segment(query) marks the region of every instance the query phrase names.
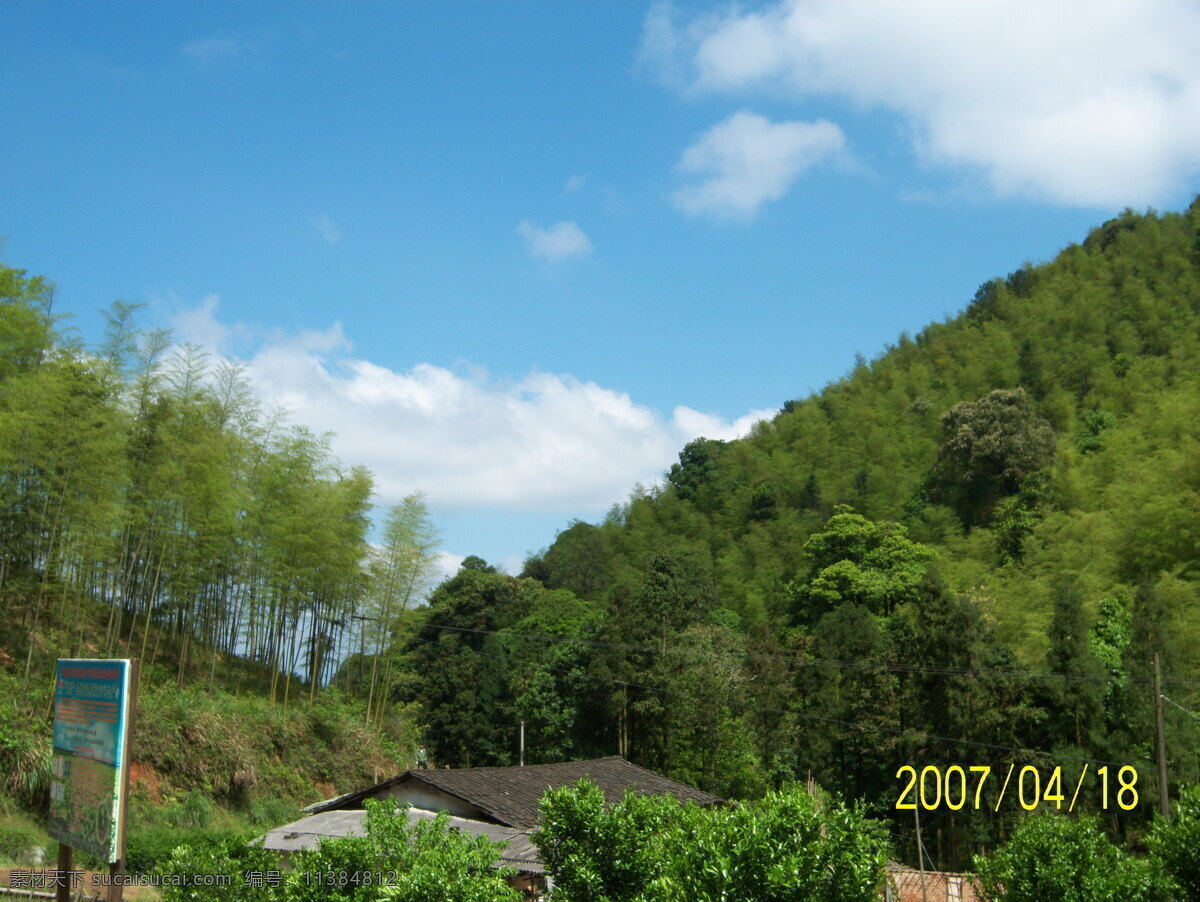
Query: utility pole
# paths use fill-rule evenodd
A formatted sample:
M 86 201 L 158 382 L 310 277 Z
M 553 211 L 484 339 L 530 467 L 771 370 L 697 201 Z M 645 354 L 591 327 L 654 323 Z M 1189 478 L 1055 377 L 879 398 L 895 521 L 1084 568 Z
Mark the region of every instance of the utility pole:
M 1154 684 L 1158 774 L 1160 795 L 1160 813 L 1164 818 L 1168 818 L 1170 813 L 1169 808 L 1168 781 L 1165 742 L 1165 735 L 1163 701 L 1160 659 L 1159 653 L 1155 652 L 1153 656 L 1154 676 Z
M 927 902 L 924 863 L 924 856 L 920 830 L 919 813 L 920 800 L 918 798 L 917 803 L 914 807 L 914 816 L 916 827 L 916 837 L 919 860 L 919 864 L 921 887 L 921 894 L 922 902 Z
M 520 753 L 519 758 L 520 766 L 524 767 L 525 737 L 525 722 L 523 719 L 520 723 Z

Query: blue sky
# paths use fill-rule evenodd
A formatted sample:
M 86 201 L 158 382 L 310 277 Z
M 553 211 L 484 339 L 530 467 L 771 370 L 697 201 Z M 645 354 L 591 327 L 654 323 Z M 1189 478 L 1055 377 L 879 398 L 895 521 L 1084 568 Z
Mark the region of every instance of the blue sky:
M 966 4 L 916 0 L 791 0 L 734 6 L 632 3 L 8 3 L 0 7 L 0 223 L 5 263 L 49 276 L 85 340 L 99 339 L 101 309 L 116 298 L 143 302 L 142 323 L 165 326 L 219 358 L 239 360 L 264 403 L 286 405 L 293 421 L 335 433 L 339 459 L 375 471 L 381 505 L 422 489 L 444 533 L 448 563 L 471 552 L 512 567 L 574 518 L 593 519 L 663 472 L 689 438 L 743 435 L 753 421 L 837 378 L 899 336 L 961 309 L 984 280 L 1048 258 L 1124 207 L 1182 209 L 1200 188 L 1200 11 L 1182 0 Z

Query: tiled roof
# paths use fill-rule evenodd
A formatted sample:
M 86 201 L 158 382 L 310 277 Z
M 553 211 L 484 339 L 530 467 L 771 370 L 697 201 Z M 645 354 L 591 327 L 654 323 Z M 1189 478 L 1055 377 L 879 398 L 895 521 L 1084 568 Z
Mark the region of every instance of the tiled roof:
M 261 838 L 262 847 L 269 850 L 291 852 L 316 848 L 323 839 L 366 835 L 366 810 L 328 810 L 271 830 Z M 544 871 L 538 852 L 527 831 L 458 817 L 450 816 L 447 821 L 450 827 L 473 836 L 483 835 L 493 842 L 506 844 L 494 866 L 514 868 L 522 872 L 540 874 Z M 409 807 L 406 812 L 410 824 L 436 817 L 437 812 Z
M 511 767 L 488 767 L 409 771 L 391 780 L 308 807 L 307 811 L 317 812 L 349 807 L 391 786 L 408 781 L 422 783 L 468 802 L 500 823 L 514 827 L 532 827 L 539 821 L 539 803 L 546 790 L 573 784 L 585 777 L 597 784 L 610 804 L 619 801 L 629 789 L 645 794 L 665 794 L 706 806 L 723 802 L 721 798 L 632 764 L 618 755 L 592 760 Z
M 410 778 L 425 783 L 477 806 L 499 822 L 513 826 L 533 826 L 539 821 L 539 802 L 547 790 L 573 784 L 585 776 L 597 784 L 610 804 L 619 801 L 629 788 L 644 794 L 670 794 L 683 801 L 690 800 L 702 805 L 711 805 L 723 801 L 716 796 L 634 765 L 617 755 L 594 760 L 513 767 L 489 767 L 409 772 Z

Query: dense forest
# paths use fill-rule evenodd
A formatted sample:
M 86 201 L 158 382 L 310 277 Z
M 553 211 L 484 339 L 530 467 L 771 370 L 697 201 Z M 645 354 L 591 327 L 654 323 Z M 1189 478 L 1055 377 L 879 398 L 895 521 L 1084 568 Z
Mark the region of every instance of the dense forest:
M 86 349 L 53 314 L 53 288 L 45 279 L 0 266 L 0 603 L 6 607 L 0 673 L 28 714 L 45 702 L 32 683 L 58 655 L 140 656 L 151 681 L 184 683 L 244 672 L 275 707 L 313 705 L 332 692 L 361 702 L 365 720 L 415 719 L 438 765 L 516 764 L 522 723 L 529 763 L 616 754 L 730 798 L 757 799 L 790 781 L 812 781 L 891 821 L 896 853 L 916 861 L 911 811 L 896 811 L 900 767 L 1033 765 L 1072 788 L 1085 767 L 1137 768 L 1137 803 L 1127 810 L 1109 801 L 1104 822 L 1115 835 L 1138 844 L 1157 802 L 1152 655 L 1162 657 L 1171 794 L 1200 771 L 1200 449 L 1200 200 L 1183 214 L 1121 214 L 1049 262 L 985 282 L 961 314 L 907 336 L 812 397 L 791 401 L 743 441 L 692 441 L 658 486 L 637 489 L 598 523 L 572 522 L 514 578 L 474 556 L 427 597 L 436 533 L 419 496 L 391 508 L 371 542 L 371 474 L 333 460 L 327 441 L 259 407 L 237 370 L 136 326 L 136 307 L 114 303 L 101 347 Z M 921 811 L 924 845 L 938 867 L 960 867 L 1010 834 L 1022 810 L 1010 800 L 998 811 Z M 40 623 L 77 623 L 65 649 L 43 641 Z M 107 611 L 102 629 L 85 629 L 84 604 Z M 1099 784 L 1090 782 L 1078 808 L 1100 810 Z M 985 787 L 980 808 L 995 805 L 1000 780 Z
M 812 397 L 791 402 L 743 441 L 694 440 L 659 485 L 640 489 L 597 524 L 573 522 L 514 579 L 475 560 L 436 590 L 407 642 L 396 647 L 402 697 L 421 703 L 430 742 L 441 760 L 457 766 L 515 762 L 517 723 L 526 721 L 528 761 L 614 753 L 729 797 L 754 797 L 785 781 L 809 779 L 895 819 L 897 846 L 915 860 L 911 811 L 896 812 L 899 767 L 1033 764 L 1073 788 L 1086 767 L 1137 768 L 1138 803 L 1127 812 L 1108 800 L 1109 829 L 1136 843 L 1157 801 L 1152 656 L 1161 655 L 1171 792 L 1200 773 L 1200 414 L 1200 206 L 1181 214 L 1122 214 L 1047 262 L 984 283 L 962 313 L 899 341 Z M 1010 801 L 999 810 L 922 813 L 925 844 L 939 866 L 957 867 L 1007 834 L 1021 809 Z M 1080 795 L 1080 807 L 1094 812 L 1103 805 L 1098 785 Z M 981 797 L 995 805 L 998 780 Z

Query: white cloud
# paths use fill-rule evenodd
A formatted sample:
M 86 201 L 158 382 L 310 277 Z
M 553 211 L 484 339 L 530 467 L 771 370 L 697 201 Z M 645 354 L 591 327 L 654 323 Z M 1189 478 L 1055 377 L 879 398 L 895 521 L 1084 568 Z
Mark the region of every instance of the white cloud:
M 580 191 L 586 183 L 586 177 L 579 175 L 571 175 L 566 181 L 563 188 L 563 194 L 571 194 Z
M 232 330 L 217 318 L 217 312 L 220 300 L 218 295 L 210 294 L 201 299 L 197 306 L 183 310 L 173 317 L 171 323 L 173 334 L 180 342 L 198 345 L 210 353 L 221 354 L 226 350 Z
M 1051 3 L 990 0 L 950 3 L 939 0 L 780 0 L 755 10 L 738 9 L 679 22 L 669 6 L 655 5 L 645 22 L 641 55 L 670 84 L 687 92 L 768 93 L 798 98 L 836 97 L 866 108 L 883 107 L 906 119 L 915 152 L 925 164 L 966 167 L 981 174 L 997 194 L 1029 196 L 1075 206 L 1150 205 L 1192 188 L 1200 166 L 1200 7 L 1188 0 L 1057 0 Z
M 699 412 L 685 406 L 677 406 L 673 413 L 675 428 L 689 440 L 702 436 L 710 439 L 731 440 L 748 435 L 756 423 L 773 418 L 777 410 L 758 409 L 750 412 L 731 422 L 715 415 Z
M 434 555 L 434 565 L 436 574 L 435 585 L 453 576 L 457 573 L 466 557 L 465 555 L 461 555 L 446 551 L 440 551 Z
M 443 509 L 496 508 L 525 511 L 602 512 L 629 494 L 635 483 L 654 483 L 673 462 L 685 443 L 696 437 L 730 438 L 747 433 L 755 420 L 772 416 L 773 411 L 755 411 L 732 422 L 679 405 L 669 419 L 622 393 L 564 375 L 534 373 L 516 382 L 496 381 L 480 370 L 461 372 L 423 363 L 402 372 L 356 357 L 338 324 L 324 331 L 268 336 L 244 362 L 246 376 L 266 407 L 285 406 L 292 420 L 317 432 L 334 432 L 332 449 L 345 464 L 364 464 L 374 472 L 380 501 L 388 505 L 415 491 L 424 491 L 431 505 Z M 175 319 L 213 329 L 216 301 L 207 297 L 197 310 Z M 247 328 L 233 325 L 225 330 L 250 334 Z
M 236 36 L 213 35 L 191 41 L 182 47 L 183 54 L 196 63 L 207 66 L 231 63 L 261 53 L 262 41 Z
M 527 249 L 532 256 L 546 262 L 553 263 L 586 255 L 592 250 L 592 244 L 586 235 L 574 221 L 562 221 L 551 226 L 544 228 L 529 220 L 524 220 L 517 227 L 518 234 L 525 240 Z
M 501 558 L 499 562 L 495 565 L 502 571 L 514 576 L 518 575 L 523 570 L 525 557 L 509 555 Z
M 338 244 L 342 239 L 342 234 L 340 230 L 327 214 L 322 213 L 309 219 L 309 223 L 326 242 L 330 244 Z
M 844 147 L 845 139 L 840 129 L 829 121 L 773 123 L 760 115 L 741 111 L 716 125 L 685 151 L 678 167 L 684 173 L 701 177 L 703 181 L 678 189 L 673 198 L 677 207 L 688 213 L 740 218 L 752 218 L 764 203 L 780 199 L 801 173 Z

